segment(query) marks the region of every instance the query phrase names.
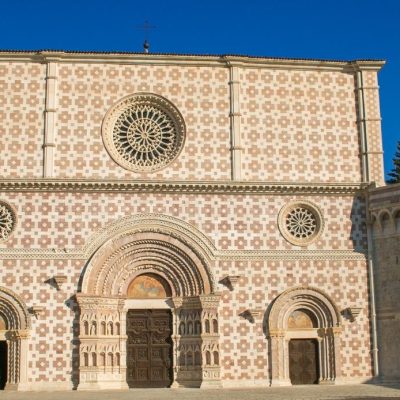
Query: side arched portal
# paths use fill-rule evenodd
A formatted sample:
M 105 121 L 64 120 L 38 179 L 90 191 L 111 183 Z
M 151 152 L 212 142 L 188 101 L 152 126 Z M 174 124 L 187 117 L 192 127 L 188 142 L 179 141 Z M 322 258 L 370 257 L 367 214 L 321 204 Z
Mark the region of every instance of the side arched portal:
M 128 383 L 134 380 L 129 374 L 139 374 L 132 365 L 127 366 L 127 346 L 131 343 L 133 348 L 140 338 L 134 338 L 135 330 L 131 325 L 138 322 L 141 316 L 150 318 L 144 325 L 154 325 L 154 316 L 163 314 L 160 310 L 171 310 L 172 314 L 171 338 L 173 349 L 171 362 L 172 386 L 217 386 L 220 381 L 219 352 L 219 331 L 204 334 L 204 325 L 218 320 L 218 309 L 219 296 L 214 293 L 215 283 L 212 274 L 212 260 L 209 250 L 201 246 L 203 239 L 196 241 L 179 231 L 179 225 L 168 230 L 163 222 L 159 224 L 153 220 L 151 226 L 136 226 L 131 230 L 126 230 L 105 242 L 92 256 L 84 271 L 81 281 L 81 289 L 77 296 L 80 309 L 80 382 L 78 389 L 115 388 L 126 388 Z M 214 354 L 214 358 L 207 358 L 205 354 Z
M 316 362 L 318 383 L 334 383 L 340 370 L 340 316 L 339 312 L 331 299 L 319 289 L 307 287 L 297 287 L 285 291 L 276 299 L 271 308 L 268 319 L 269 335 L 271 342 L 271 385 L 290 385 L 289 350 L 289 344 L 290 340 L 297 341 L 302 339 L 316 342 L 318 349 Z
M 0 328 L 0 340 L 5 342 L 3 348 L 7 358 L 7 378 L 5 385 L 5 390 L 24 390 L 27 386 L 27 362 L 28 340 L 31 327 L 29 314 L 23 301 L 19 296 L 10 290 L 0 286 L 0 313 L 2 324 Z

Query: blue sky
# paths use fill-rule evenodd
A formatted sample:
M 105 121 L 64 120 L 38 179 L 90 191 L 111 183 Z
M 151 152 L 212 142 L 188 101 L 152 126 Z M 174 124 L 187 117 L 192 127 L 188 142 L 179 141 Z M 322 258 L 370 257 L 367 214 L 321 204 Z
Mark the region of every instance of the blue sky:
M 152 52 L 223 54 L 242 54 L 278 57 L 311 58 L 350 60 L 360 58 L 386 59 L 387 63 L 379 75 L 386 173 L 391 169 L 396 143 L 400 137 L 400 0 L 185 0 L 155 1 L 141 0 L 0 0 L 0 49 L 50 49 L 124 51 L 141 51 L 145 33 L 137 28 L 147 20 L 156 27 L 148 35 Z

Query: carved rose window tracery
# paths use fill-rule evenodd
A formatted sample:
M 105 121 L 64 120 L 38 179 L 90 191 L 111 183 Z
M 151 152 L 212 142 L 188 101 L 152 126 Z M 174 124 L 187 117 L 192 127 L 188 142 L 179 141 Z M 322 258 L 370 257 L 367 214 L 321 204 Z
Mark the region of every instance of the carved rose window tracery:
M 121 100 L 107 114 L 104 120 L 102 129 L 103 133 L 103 140 L 106 148 L 112 158 L 123 167 L 135 172 L 151 172 L 163 168 L 175 159 L 183 147 L 185 136 L 185 126 L 183 118 L 174 105 L 160 96 L 144 93 L 130 96 Z
M 11 234 L 14 229 L 16 222 L 16 215 L 13 209 L 8 203 L 1 201 L 0 202 L 0 240 L 7 240 Z
M 283 207 L 280 212 L 278 218 L 278 226 L 282 236 L 291 243 L 296 245 L 303 246 L 310 244 L 318 238 L 322 231 L 324 223 L 321 212 L 315 204 L 307 201 L 300 201 L 291 203 Z
M 314 214 L 308 209 L 304 207 L 299 206 L 294 208 L 287 214 L 285 224 L 286 224 L 286 228 L 295 238 L 302 239 L 306 239 L 313 235 L 317 228 L 317 222 Z

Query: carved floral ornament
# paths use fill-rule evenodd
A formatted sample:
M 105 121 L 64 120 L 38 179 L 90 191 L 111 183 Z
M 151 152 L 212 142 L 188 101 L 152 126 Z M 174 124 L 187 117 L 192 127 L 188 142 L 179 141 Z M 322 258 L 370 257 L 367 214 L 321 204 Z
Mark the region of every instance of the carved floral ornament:
M 321 211 L 317 205 L 305 200 L 299 200 L 301 201 L 292 202 L 283 207 L 280 211 L 278 217 L 278 226 L 281 233 L 286 240 L 293 244 L 301 246 L 305 246 L 315 241 L 319 237 L 323 230 L 324 222 Z
M 111 158 L 122 167 L 135 172 L 151 172 L 161 169 L 173 161 L 179 154 L 183 147 L 185 138 L 185 124 L 182 116 L 176 107 L 163 97 L 154 94 L 144 93 L 138 93 L 124 98 L 111 108 L 105 116 L 102 127 L 103 142 Z
M 0 241 L 4 241 L 8 239 L 12 233 L 16 225 L 17 218 L 16 213 L 14 209 L 11 205 L 6 202 L 0 200 Z

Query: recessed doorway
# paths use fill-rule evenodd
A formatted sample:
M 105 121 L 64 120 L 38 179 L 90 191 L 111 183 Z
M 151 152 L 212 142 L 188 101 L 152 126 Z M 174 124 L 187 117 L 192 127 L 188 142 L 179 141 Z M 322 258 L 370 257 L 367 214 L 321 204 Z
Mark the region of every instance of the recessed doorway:
M 317 384 L 319 379 L 318 356 L 318 343 L 316 339 L 292 339 L 289 343 L 289 370 L 291 383 L 294 385 L 311 384 Z
M 130 388 L 157 387 L 169 387 L 172 382 L 172 315 L 170 309 L 153 309 L 145 310 L 128 310 L 127 315 L 127 382 Z
M 5 341 L 0 341 L 0 390 L 4 390 L 7 380 L 7 342 Z

